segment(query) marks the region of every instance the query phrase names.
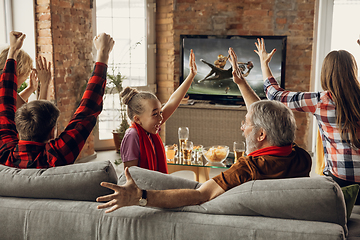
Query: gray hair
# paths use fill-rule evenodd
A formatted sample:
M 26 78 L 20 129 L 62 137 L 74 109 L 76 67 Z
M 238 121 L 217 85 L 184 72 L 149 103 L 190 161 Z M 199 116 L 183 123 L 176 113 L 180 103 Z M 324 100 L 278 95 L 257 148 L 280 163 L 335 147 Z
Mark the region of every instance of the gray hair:
M 151 92 L 141 91 L 139 92 L 136 88 L 126 87 L 120 94 L 120 98 L 122 98 L 122 103 L 126 105 L 127 105 L 127 114 L 130 120 L 134 122 L 134 116 L 137 115 L 141 115 L 145 110 L 144 106 L 143 105 L 143 100 L 151 99 L 155 99 L 158 100 L 156 96 L 152 93 Z
M 295 139 L 296 123 L 293 113 L 288 107 L 279 102 L 267 100 L 261 100 L 263 101 L 258 101 L 250 105 L 249 112 L 251 112 L 250 119 L 253 126 L 258 130 L 261 128 L 265 131 L 267 135 L 267 139 L 272 146 L 285 146 L 293 143 Z

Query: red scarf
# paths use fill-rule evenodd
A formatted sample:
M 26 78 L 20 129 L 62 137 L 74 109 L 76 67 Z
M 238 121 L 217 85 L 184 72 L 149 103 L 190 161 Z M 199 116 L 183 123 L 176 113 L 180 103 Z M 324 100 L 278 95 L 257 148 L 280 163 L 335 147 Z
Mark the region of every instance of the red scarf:
M 247 155 L 250 156 L 256 157 L 259 156 L 268 155 L 283 156 L 287 156 L 291 154 L 292 150 L 292 144 L 289 145 L 280 147 L 274 146 L 264 148 L 256 150 L 249 154 Z
M 163 143 L 158 133 L 156 134 L 147 133 L 139 124 L 133 122 L 130 127 L 136 129 L 139 136 L 140 154 L 140 163 L 139 167 L 146 168 L 146 169 L 158 171 L 164 173 L 168 173 L 165 151 Z

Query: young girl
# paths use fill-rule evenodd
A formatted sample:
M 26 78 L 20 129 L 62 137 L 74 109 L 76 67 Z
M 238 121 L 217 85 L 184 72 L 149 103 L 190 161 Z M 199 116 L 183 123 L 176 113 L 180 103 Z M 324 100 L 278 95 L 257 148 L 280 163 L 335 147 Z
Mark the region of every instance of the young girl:
M 324 174 L 329 175 L 342 187 L 356 183 L 360 185 L 360 142 L 359 137 L 360 123 L 360 84 L 357 77 L 358 71 L 357 65 L 354 57 L 348 52 L 344 50 L 334 51 L 330 52 L 324 59 L 321 72 L 321 85 L 324 91 L 320 92 L 292 92 L 286 91 L 280 88 L 275 80 L 269 67 L 269 63 L 276 49 L 266 53 L 264 39 L 258 40 L 255 52 L 259 55 L 264 81 L 264 86 L 268 99 L 280 101 L 293 110 L 312 113 L 316 118 L 321 135 L 324 148 L 325 158 L 325 163 Z M 360 204 L 359 197 L 356 204 Z
M 195 63 L 195 55 L 191 49 L 189 62 L 190 72 L 187 78 L 171 96 L 164 106 L 162 107 L 160 102 L 155 95 L 149 92 L 140 92 L 135 89 L 127 86 L 120 94 L 123 103 L 127 105 L 127 114 L 132 123 L 131 127 L 126 132 L 120 147 L 121 158 L 124 163 L 124 167 L 137 166 L 148 169 L 168 173 L 164 147 L 161 139 L 158 133 L 162 124 L 170 117 L 179 105 L 189 88 L 197 72 L 197 67 Z

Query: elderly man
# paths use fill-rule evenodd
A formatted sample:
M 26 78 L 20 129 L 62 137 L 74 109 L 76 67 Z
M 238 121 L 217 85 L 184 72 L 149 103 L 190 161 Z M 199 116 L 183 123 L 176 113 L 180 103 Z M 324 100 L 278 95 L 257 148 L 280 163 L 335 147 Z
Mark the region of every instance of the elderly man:
M 238 86 L 244 98 L 248 111 L 241 126 L 247 145 L 247 157 L 242 157 L 231 168 L 202 184 L 200 188 L 194 189 L 146 190 L 139 189 L 131 177 L 127 168 L 125 170 L 125 174 L 127 181 L 124 185 L 120 186 L 114 184 L 103 182 L 101 185 L 115 191 L 110 195 L 99 197 L 96 201 L 109 201 L 97 207 L 100 209 L 109 208 L 106 212 L 111 212 L 121 207 L 135 205 L 148 206 L 164 208 L 173 208 L 204 203 L 222 194 L 226 191 L 245 182 L 258 179 L 275 179 L 280 178 L 303 177 L 308 176 L 311 168 L 311 156 L 303 149 L 294 144 L 296 124 L 293 114 L 289 109 L 279 102 L 269 101 L 258 101 L 260 100 L 247 83 L 237 65 L 237 58 L 235 53 L 230 47 L 229 51 L 230 57 L 230 61 L 233 67 L 233 80 Z

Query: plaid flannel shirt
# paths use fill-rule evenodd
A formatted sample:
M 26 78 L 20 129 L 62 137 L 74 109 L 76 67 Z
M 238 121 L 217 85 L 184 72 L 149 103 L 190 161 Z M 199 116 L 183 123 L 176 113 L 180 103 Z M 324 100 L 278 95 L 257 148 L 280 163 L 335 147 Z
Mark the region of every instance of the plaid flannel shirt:
M 264 82 L 264 90 L 269 100 L 276 100 L 282 102 L 291 109 L 302 112 L 310 112 L 315 116 L 321 134 L 325 157 L 325 165 L 324 172 L 330 171 L 335 176 L 341 179 L 354 182 L 360 182 L 360 149 L 351 149 L 349 142 L 349 135 L 346 139 L 342 140 L 339 129 L 336 125 L 336 108 L 331 96 L 330 92 L 326 91 L 320 92 L 294 92 L 286 91 L 278 86 L 278 84 L 274 78 L 271 77 Z
M 79 106 L 65 129 L 57 138 L 45 143 L 19 140 L 14 119 L 15 118 L 17 90 L 17 78 L 15 74 L 16 64 L 16 60 L 10 59 L 6 62 L 3 72 L 0 77 L 0 163 L 8 166 L 20 168 L 46 168 L 70 164 L 74 163 L 96 123 L 96 120 L 102 109 L 104 89 L 106 82 L 106 77 L 107 65 L 102 63 L 96 63 L 93 73 L 89 81 Z

